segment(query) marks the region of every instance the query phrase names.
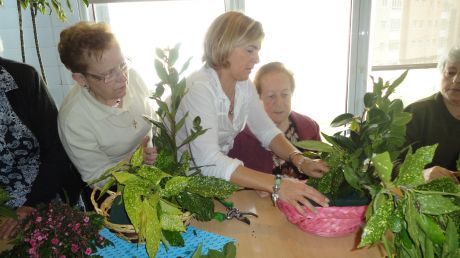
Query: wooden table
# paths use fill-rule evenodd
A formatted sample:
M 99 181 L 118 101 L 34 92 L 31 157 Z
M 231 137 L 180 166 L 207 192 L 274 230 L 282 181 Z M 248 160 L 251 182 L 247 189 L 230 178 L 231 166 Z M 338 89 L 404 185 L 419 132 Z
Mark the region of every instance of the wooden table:
M 359 238 L 359 232 L 345 237 L 328 238 L 306 233 L 301 230 L 295 225 L 288 222 L 284 214 L 279 210 L 273 206 L 269 197 L 262 198 L 258 196 L 256 192 L 247 190 L 235 193 L 229 200 L 233 202 L 235 207 L 243 211 L 250 211 L 259 215 L 258 219 L 250 217 L 251 225 L 248 225 L 235 219 L 222 222 L 213 221 L 211 222 L 203 222 L 193 221 L 191 224 L 201 229 L 234 238 L 237 242 L 237 257 L 245 258 L 248 257 L 260 257 L 267 258 L 271 257 L 282 258 L 310 257 L 311 258 L 342 258 L 353 257 L 372 258 L 383 257 L 383 251 L 376 247 L 361 249 L 354 248 Z M 221 207 L 221 204 L 216 204 L 216 208 Z
M 259 215 L 258 219 L 250 217 L 251 225 L 248 225 L 235 219 L 222 222 L 213 221 L 209 222 L 204 222 L 192 221 L 192 225 L 204 230 L 231 237 L 237 240 L 237 257 L 242 258 L 268 258 L 272 257 L 281 258 L 295 258 L 299 257 L 318 258 L 346 258 L 350 257 L 357 258 L 372 258 L 383 257 L 383 252 L 377 247 L 355 250 L 356 242 L 359 236 L 359 232 L 345 237 L 330 238 L 322 237 L 303 232 L 296 226 L 287 221 L 285 215 L 273 206 L 270 197 L 260 198 L 255 191 L 241 191 L 234 194 L 229 200 L 233 202 L 235 207 L 243 211 L 250 211 Z M 0 241 L 0 252 L 8 248 L 7 241 Z M 216 204 L 216 208 L 220 208 L 222 212 L 226 209 L 220 204 Z

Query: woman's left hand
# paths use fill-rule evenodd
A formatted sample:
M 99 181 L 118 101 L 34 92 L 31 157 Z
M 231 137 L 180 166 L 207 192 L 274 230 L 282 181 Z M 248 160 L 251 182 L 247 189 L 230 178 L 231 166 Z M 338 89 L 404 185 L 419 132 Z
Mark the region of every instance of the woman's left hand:
M 153 165 L 157 157 L 157 151 L 156 147 L 150 147 L 153 145 L 149 144 L 150 137 L 146 136 L 143 141 L 143 145 L 144 149 L 143 156 L 144 163 L 149 165 Z
M 319 178 L 329 171 L 329 168 L 327 164 L 323 160 L 319 159 L 310 159 L 306 157 L 302 157 L 307 160 L 302 162 L 300 168 L 301 172 L 307 175 L 312 177 Z

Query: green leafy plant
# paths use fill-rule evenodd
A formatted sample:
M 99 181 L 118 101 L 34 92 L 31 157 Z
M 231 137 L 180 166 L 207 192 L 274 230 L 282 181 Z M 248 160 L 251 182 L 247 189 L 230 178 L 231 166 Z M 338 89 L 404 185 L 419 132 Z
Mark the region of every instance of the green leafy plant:
M 191 154 L 186 152 L 178 158 L 177 150 L 205 132 L 201 127 L 199 118 L 194 118 L 194 125 L 188 137 L 182 142 L 176 142 L 176 133 L 183 127 L 188 114 L 176 121 L 177 111 L 183 96 L 186 94 L 185 79 L 179 80 L 179 75 L 187 68 L 189 61 L 184 64 L 180 72 L 173 67 L 178 58 L 179 45 L 171 49 L 157 49 L 156 69 L 161 81 L 152 97 L 157 103 L 159 107 L 157 113 L 159 121 L 149 119 L 157 129 L 155 143 L 159 151 L 157 159 L 153 166 L 143 164 L 142 146 L 135 152 L 129 162 L 122 162 L 107 171 L 99 180 L 108 180 L 100 193 L 105 193 L 112 185 L 117 185 L 117 191 L 121 193 L 123 206 L 140 240 L 146 242 L 146 248 L 150 257 L 155 257 L 160 241 L 166 246 L 184 246 L 184 241 L 180 233 L 185 231 L 184 221 L 191 215 L 198 220 L 207 221 L 211 220 L 217 215 L 214 211 L 214 198 L 220 199 L 228 197 L 240 187 L 221 179 L 193 174 L 195 175 L 186 176 L 191 173 L 196 172 L 198 168 L 189 168 Z M 161 99 L 165 86 L 169 87 L 171 94 L 170 101 L 166 102 Z
M 93 254 L 99 249 L 112 244 L 110 241 L 99 235 L 99 230 L 102 228 L 103 220 L 102 216 L 94 213 L 85 213 L 80 210 L 65 203 L 55 201 L 45 205 L 46 204 L 39 205 L 33 213 L 20 222 L 20 226 L 21 230 L 16 239 L 13 240 L 14 247 L 12 249 L 2 253 L 1 257 L 91 257 L 101 257 Z
M 330 165 L 331 171 L 322 178 L 308 180 L 308 184 L 335 199 L 344 186 L 349 185 L 355 189 L 361 191 L 366 188 L 372 196 L 381 189 L 380 180 L 375 173 L 375 169 L 371 161 L 373 155 L 387 151 L 393 161 L 400 155 L 405 141 L 406 124 L 411 120 L 411 114 L 403 111 L 403 102 L 399 99 L 390 100 L 390 96 L 407 75 L 408 70 L 392 83 L 385 82 L 380 78 L 376 81 L 372 78 L 374 82 L 373 91 L 365 94 L 364 99 L 365 109 L 359 117 L 349 113 L 341 114 L 332 121 L 331 126 L 344 128 L 332 136 L 321 134 L 329 144 L 316 141 L 303 141 L 295 144 L 301 148 L 319 152 L 320 157 Z M 310 151 L 305 155 L 313 155 Z
M 305 155 L 318 155 L 329 163 L 332 170 L 320 179 L 309 179 L 308 184 L 329 195 L 332 199 L 337 198 L 349 187 L 369 195 L 371 199 L 366 215 L 366 224 L 360 242 L 359 247 L 382 243 L 390 257 L 394 254 L 398 257 L 459 257 L 460 199 L 459 187 L 449 178 L 443 178 L 425 184 L 423 173 L 425 166 L 430 163 L 436 149 L 437 145 L 422 147 L 413 154 L 411 149 L 404 148 L 407 123 L 412 119 L 411 114 L 403 111 L 403 102 L 399 99 L 390 100 L 390 96 L 401 83 L 407 75 L 407 71 L 392 83 L 385 82 L 380 78 L 374 82 L 373 90 L 364 96 L 365 109 L 360 117 L 347 113 L 339 116 L 333 120 L 332 125 L 344 129 L 331 136 L 322 134 L 328 143 L 309 141 L 297 142 L 298 147 L 306 149 Z M 407 151 L 402 165 L 399 158 Z

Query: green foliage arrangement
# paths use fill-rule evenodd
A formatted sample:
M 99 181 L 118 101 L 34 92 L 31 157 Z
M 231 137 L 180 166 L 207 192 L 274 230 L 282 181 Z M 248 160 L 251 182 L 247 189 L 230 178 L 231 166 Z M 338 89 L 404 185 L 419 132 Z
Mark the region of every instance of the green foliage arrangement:
M 332 125 L 345 129 L 331 136 L 322 134 L 328 143 L 306 141 L 298 143 L 299 147 L 317 152 L 331 166 L 331 171 L 322 178 L 309 180 L 309 184 L 334 198 L 339 197 L 340 189 L 349 186 L 370 196 L 372 200 L 366 214 L 366 224 L 358 248 L 382 242 L 389 256 L 418 258 L 423 257 L 460 257 L 459 237 L 460 219 L 460 189 L 451 178 L 442 178 L 425 184 L 423 173 L 425 166 L 431 162 L 437 145 L 422 147 L 413 154 L 411 149 L 404 149 L 406 124 L 412 119 L 410 114 L 403 111 L 403 102 L 398 99 L 390 100 L 390 96 L 407 75 L 407 71 L 392 83 L 385 82 L 380 78 L 374 82 L 373 92 L 367 93 L 364 98 L 365 109 L 360 117 L 356 117 L 352 114 L 343 114 L 333 120 Z M 407 152 L 403 164 L 398 159 L 405 152 Z M 313 155 L 308 150 L 305 155 Z
M 117 185 L 117 191 L 121 192 L 123 204 L 130 221 L 135 229 L 140 241 L 145 241 L 149 257 L 155 257 L 160 241 L 166 246 L 184 246 L 184 241 L 180 233 L 185 231 L 184 221 L 191 213 L 197 220 L 210 221 L 215 217 L 213 198 L 223 199 L 228 197 L 240 188 L 227 181 L 213 177 L 202 176 L 195 173 L 189 176 L 190 173 L 197 172 L 197 168 L 189 168 L 191 154 L 187 151 L 179 158 L 177 154 L 177 150 L 205 132 L 201 127 L 199 117 L 195 118 L 193 127 L 188 138 L 177 144 L 175 135 L 184 125 L 187 114 L 176 121 L 176 114 L 181 101 L 186 92 L 185 78 L 179 80 L 179 76 L 188 67 L 189 61 L 185 63 L 179 73 L 173 66 L 178 59 L 179 45 L 171 49 L 157 49 L 156 70 L 161 80 L 152 96 L 159 106 L 157 113 L 159 121 L 149 119 L 157 129 L 155 140 L 159 153 L 154 166 L 142 164 L 142 147 L 136 151 L 129 162 L 122 162 L 109 170 L 100 178 L 108 180 L 101 192 L 105 192 L 113 185 Z M 170 101 L 166 102 L 161 99 L 165 86 L 169 87 L 171 94 Z

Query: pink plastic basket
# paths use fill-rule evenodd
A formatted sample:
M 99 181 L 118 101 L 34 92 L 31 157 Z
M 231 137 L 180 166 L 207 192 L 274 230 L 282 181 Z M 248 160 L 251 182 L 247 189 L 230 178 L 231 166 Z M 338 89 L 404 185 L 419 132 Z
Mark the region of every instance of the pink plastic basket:
M 325 237 L 336 237 L 350 234 L 356 231 L 364 222 L 364 217 L 367 207 L 368 206 L 355 206 L 333 207 L 316 207 L 317 214 L 314 213 L 305 208 L 307 215 L 306 217 L 298 213 L 296 209 L 291 205 L 281 200 L 278 200 L 278 207 L 287 217 L 288 221 L 298 226 L 303 231 Z

